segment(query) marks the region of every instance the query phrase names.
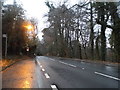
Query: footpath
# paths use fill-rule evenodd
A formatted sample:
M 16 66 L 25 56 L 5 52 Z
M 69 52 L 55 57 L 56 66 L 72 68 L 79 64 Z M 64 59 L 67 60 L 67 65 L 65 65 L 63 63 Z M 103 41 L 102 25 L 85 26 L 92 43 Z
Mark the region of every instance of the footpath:
M 13 56 L 9 56 L 5 59 L 0 60 L 0 71 L 2 71 L 11 66 L 17 62 L 23 60 L 31 58 L 27 56 L 26 56 L 12 55 Z

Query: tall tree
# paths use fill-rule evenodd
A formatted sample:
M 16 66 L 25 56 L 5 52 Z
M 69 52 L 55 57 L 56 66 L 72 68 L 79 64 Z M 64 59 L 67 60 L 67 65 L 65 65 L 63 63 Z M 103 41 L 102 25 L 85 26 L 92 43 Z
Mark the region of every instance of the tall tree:
M 113 38 L 114 43 L 115 53 L 116 61 L 119 62 L 120 62 L 120 19 L 117 12 L 117 3 L 114 2 L 112 3 L 113 2 L 109 3 L 110 9 L 109 7 L 111 18 L 112 18 L 113 26 L 109 28 L 113 29 L 112 33 L 113 35 L 113 36 L 114 40 Z
M 27 45 L 29 40 L 30 40 L 30 36 L 27 34 L 29 34 L 28 32 L 28 28 L 25 28 L 24 25 L 28 25 L 28 24 L 31 25 L 35 26 L 35 25 L 31 23 L 31 24 L 30 23 L 30 21 L 26 19 L 24 12 L 25 12 L 21 5 L 20 5 L 16 3 L 12 4 L 14 5 L 4 5 L 4 8 L 2 17 L 4 18 L 2 18 L 3 24 L 2 22 L 3 29 L 2 29 L 4 34 L 5 33 L 6 33 L 8 38 L 8 53 L 10 54 L 14 53 L 12 54 L 18 54 L 24 50 L 26 50 Z M 31 36 L 33 37 L 32 34 Z M 33 27 L 32 29 L 34 29 Z
M 91 6 L 90 11 L 90 21 L 91 25 L 90 23 L 91 30 L 90 35 L 90 44 L 91 48 L 90 46 L 91 50 L 91 58 L 93 61 L 94 57 L 94 35 L 93 22 L 93 5 L 91 1 L 90 3 L 90 8 Z
M 100 24 L 101 26 L 101 60 L 105 61 L 106 59 L 106 38 L 105 33 L 107 25 L 107 22 L 109 18 L 109 11 L 106 9 L 108 9 L 108 5 L 107 7 L 108 3 L 106 2 L 97 2 L 95 6 L 97 11 L 98 16 L 97 17 L 97 24 Z

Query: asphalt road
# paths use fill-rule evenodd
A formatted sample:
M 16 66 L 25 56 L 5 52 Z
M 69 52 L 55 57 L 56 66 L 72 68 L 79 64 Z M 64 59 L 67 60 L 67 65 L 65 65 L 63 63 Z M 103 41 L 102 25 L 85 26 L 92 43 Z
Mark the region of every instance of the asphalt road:
M 61 60 L 59 59 L 42 56 L 38 56 L 37 55 L 36 60 L 25 60 L 17 63 L 6 70 L 2 72 L 3 78 L 3 88 L 52 88 L 50 89 L 55 88 L 52 90 L 60 90 L 63 88 L 119 88 L 120 84 L 120 78 L 118 74 L 119 72 L 119 67 L 114 67 L 101 64 L 96 64 L 83 62 L 70 60 Z
M 87 63 L 78 61 L 68 60 L 63 60 L 55 59 L 47 57 L 41 57 L 36 57 L 37 62 L 40 67 L 40 69 L 44 69 L 46 71 L 42 71 L 48 74 L 50 78 L 47 80 L 50 81 L 50 84 L 54 84 L 55 85 L 59 88 L 118 88 L 120 84 L 120 81 L 118 73 L 118 67 L 112 67 L 100 64 Z

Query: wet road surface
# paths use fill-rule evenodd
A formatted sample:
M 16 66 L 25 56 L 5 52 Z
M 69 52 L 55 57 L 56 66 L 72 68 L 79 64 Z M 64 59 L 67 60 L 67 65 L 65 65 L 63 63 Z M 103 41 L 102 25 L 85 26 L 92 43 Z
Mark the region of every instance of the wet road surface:
M 2 73 L 2 87 L 5 88 L 30 88 L 34 86 L 34 83 L 32 83 L 35 79 L 35 65 L 33 60 L 24 60 L 20 61 L 8 68 L 4 71 Z
M 65 88 L 118 88 L 120 83 L 119 74 L 118 76 L 119 70 L 119 68 L 117 67 L 113 67 L 100 64 L 87 63 L 78 61 L 68 60 L 62 60 L 48 57 L 42 56 L 38 56 L 37 55 L 36 60 L 23 60 L 18 62 L 4 71 L 2 73 L 2 79 L 3 77 L 2 84 L 3 88 L 56 88 L 60 89 Z

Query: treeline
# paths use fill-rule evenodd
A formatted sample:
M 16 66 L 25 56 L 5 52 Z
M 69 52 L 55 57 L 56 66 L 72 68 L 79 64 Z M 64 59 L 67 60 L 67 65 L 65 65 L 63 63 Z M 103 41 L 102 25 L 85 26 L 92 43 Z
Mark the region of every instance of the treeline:
M 56 6 L 52 3 L 48 2 L 46 2 L 46 4 L 49 8 L 49 12 L 46 16 L 48 17 L 49 27 L 44 29 L 43 32 L 43 40 L 38 47 L 40 51 L 39 52 L 44 55 L 50 55 L 54 56 L 67 57 L 84 59 L 101 60 L 105 61 L 106 60 L 110 60 L 116 62 L 120 62 L 120 17 L 118 16 L 117 9 L 117 4 L 119 3 L 109 2 L 81 2 L 80 4 L 76 4 L 71 7 L 69 7 L 65 2 L 61 5 Z M 107 32 L 109 32 L 109 35 L 107 35 Z
M 36 25 L 37 27 L 37 21 L 33 18 L 29 18 L 31 19 L 26 18 L 25 13 L 25 11 L 19 3 L 18 5 L 15 1 L 14 4 L 10 4 L 4 5 L 3 3 L 2 16 L 2 33 L 6 35 L 7 36 L 7 42 L 8 43 L 6 43 L 6 38 L 4 37 L 3 36 L 2 43 L 2 48 L 3 56 L 4 56 L 6 48 L 6 45 L 7 44 L 7 49 L 7 54 L 16 54 L 14 55 L 19 54 L 17 55 L 22 54 L 20 55 L 25 54 L 27 53 L 27 51 L 28 47 L 29 49 L 29 53 L 30 53 L 34 52 L 36 45 L 37 40 L 35 30 L 37 29 Z M 25 28 L 25 26 L 29 25 L 33 26 L 32 30 L 27 30 L 30 28 Z

